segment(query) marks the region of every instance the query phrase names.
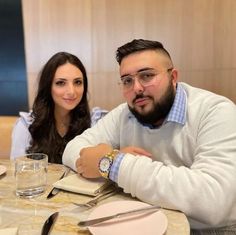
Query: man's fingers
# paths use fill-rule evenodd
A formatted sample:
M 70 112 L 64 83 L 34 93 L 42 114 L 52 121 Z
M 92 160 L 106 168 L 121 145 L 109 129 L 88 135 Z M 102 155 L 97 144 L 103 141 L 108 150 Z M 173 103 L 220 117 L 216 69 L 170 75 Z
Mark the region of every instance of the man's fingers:
M 137 154 L 142 155 L 148 156 L 150 157 L 153 155 L 147 151 L 146 150 L 141 148 L 135 147 L 134 150 Z
M 82 174 L 83 172 L 83 168 L 81 166 L 77 166 L 77 170 L 78 174 Z
M 80 174 L 84 173 L 83 172 L 83 169 L 81 161 L 81 159 L 78 159 L 76 162 L 77 173 Z
M 138 147 L 132 146 L 127 146 L 129 147 L 125 147 L 121 149 L 121 152 L 128 153 L 135 155 L 141 155 L 152 158 L 152 154 L 144 149 Z

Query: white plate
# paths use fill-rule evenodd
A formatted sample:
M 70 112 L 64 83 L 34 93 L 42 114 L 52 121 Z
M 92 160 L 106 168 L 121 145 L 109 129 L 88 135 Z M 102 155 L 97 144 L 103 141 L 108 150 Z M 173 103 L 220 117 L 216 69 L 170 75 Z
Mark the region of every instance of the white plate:
M 132 235 L 142 235 L 146 234 L 151 235 L 162 235 L 166 232 L 168 222 L 166 217 L 164 213 L 160 211 L 149 213 L 143 213 L 132 215 L 124 216 L 120 218 L 113 219 L 99 224 L 88 227 L 90 231 L 93 235 L 123 235 L 127 234 Z M 100 206 L 93 210 L 88 219 L 93 219 L 110 215 L 130 210 L 145 207 L 150 205 L 148 204 L 137 201 L 114 201 Z
M 4 174 L 5 173 L 7 169 L 4 165 L 0 165 L 0 175 Z

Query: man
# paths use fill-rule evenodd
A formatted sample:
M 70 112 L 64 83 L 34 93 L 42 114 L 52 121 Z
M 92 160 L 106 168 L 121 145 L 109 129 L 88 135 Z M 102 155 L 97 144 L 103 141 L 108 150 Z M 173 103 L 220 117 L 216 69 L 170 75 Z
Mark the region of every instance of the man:
M 67 145 L 63 157 L 64 164 L 68 165 L 86 178 L 106 177 L 118 183 L 125 191 L 145 202 L 183 211 L 188 217 L 192 229 L 209 229 L 203 234 L 227 234 L 223 231 L 236 231 L 236 109 L 234 103 L 224 97 L 178 82 L 178 72 L 174 67 L 170 55 L 160 42 L 139 39 L 130 42 L 117 49 L 117 60 L 120 65 L 121 85 L 127 103 L 120 105 L 109 113 L 92 128 L 87 130 L 81 135 L 76 137 Z M 214 229 L 219 232 L 214 233 Z

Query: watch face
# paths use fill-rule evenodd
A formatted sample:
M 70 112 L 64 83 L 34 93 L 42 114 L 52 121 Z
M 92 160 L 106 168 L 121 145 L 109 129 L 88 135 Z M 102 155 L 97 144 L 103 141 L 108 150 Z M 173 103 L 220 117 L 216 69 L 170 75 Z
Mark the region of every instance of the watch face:
M 111 159 L 106 157 L 102 158 L 99 165 L 100 171 L 105 172 L 107 172 L 109 170 L 111 163 Z

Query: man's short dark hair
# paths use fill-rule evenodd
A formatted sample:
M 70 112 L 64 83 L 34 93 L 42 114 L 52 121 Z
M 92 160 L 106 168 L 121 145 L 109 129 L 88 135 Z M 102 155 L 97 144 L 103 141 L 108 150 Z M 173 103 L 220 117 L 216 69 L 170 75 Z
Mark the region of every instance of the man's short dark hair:
M 141 39 L 134 39 L 134 40 L 130 42 L 125 44 L 117 49 L 116 54 L 116 59 L 119 64 L 120 64 L 123 58 L 133 53 L 144 50 L 155 50 L 160 51 L 167 55 L 170 59 L 171 60 L 170 54 L 168 52 L 163 46 L 161 42 Z

